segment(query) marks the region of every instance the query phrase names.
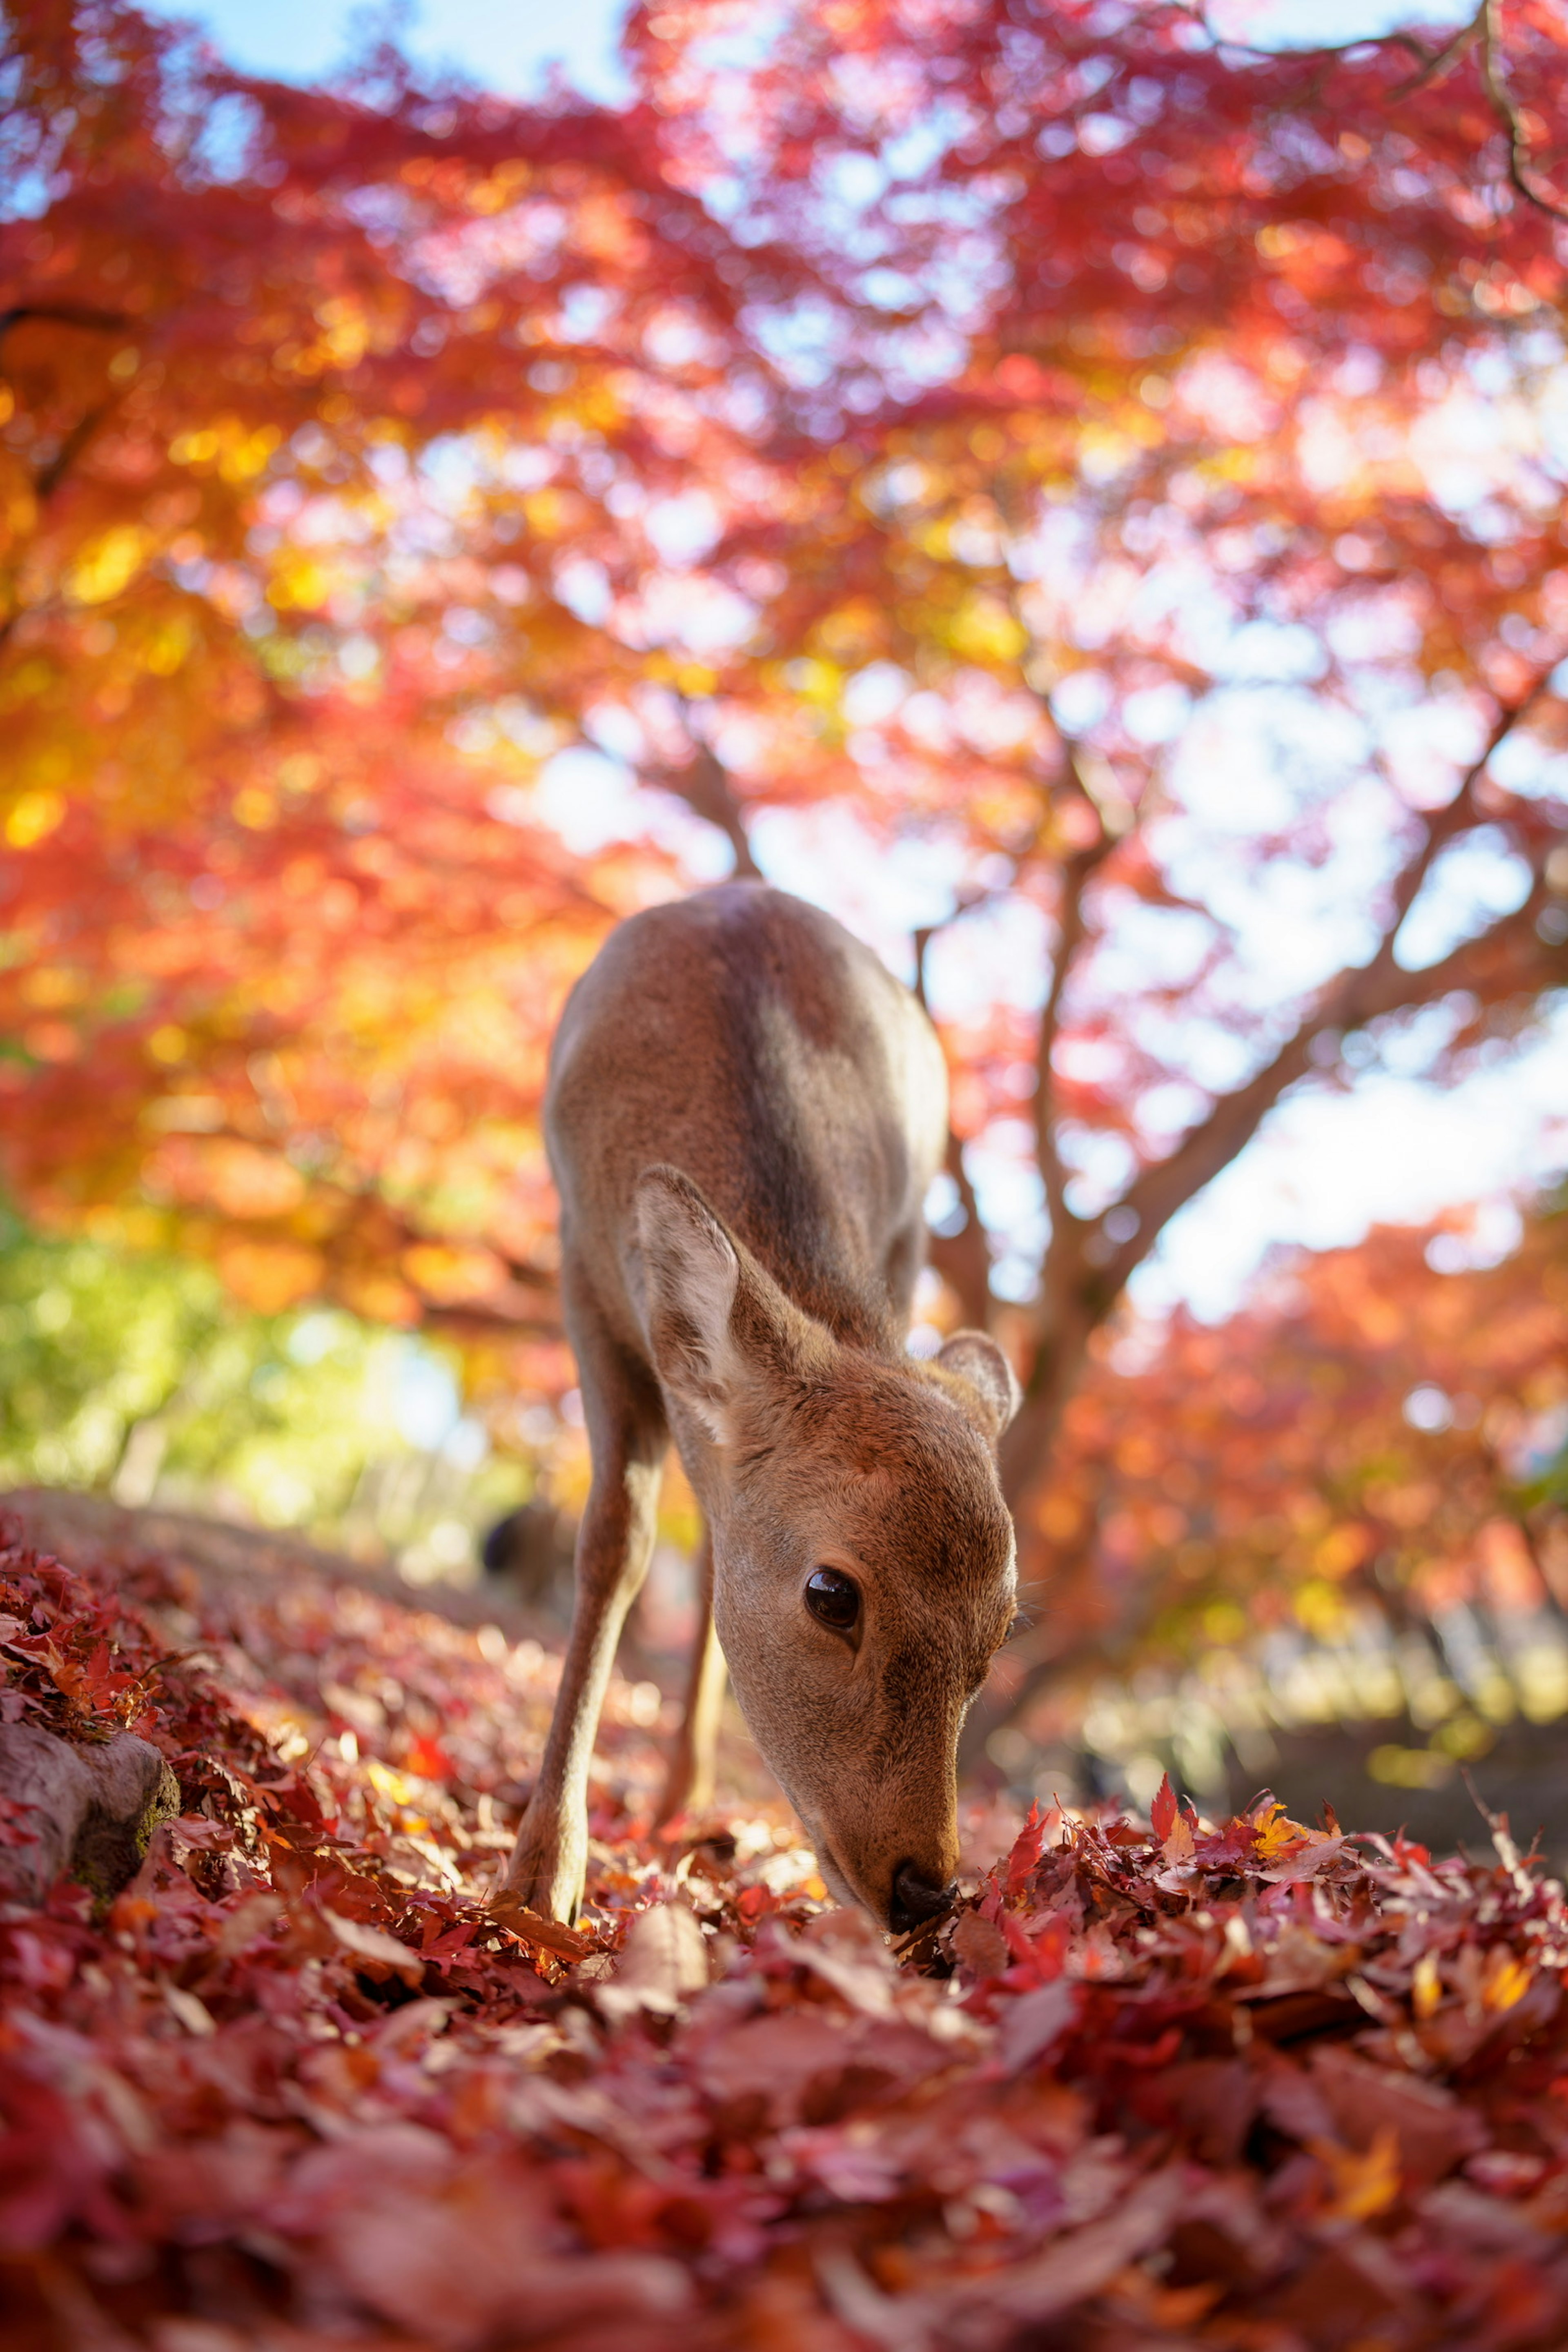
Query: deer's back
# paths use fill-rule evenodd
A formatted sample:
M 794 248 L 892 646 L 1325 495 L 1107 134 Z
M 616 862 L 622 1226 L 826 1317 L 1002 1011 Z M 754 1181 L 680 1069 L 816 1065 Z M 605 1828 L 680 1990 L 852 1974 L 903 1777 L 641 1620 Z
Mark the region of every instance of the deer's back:
M 626 1343 L 639 1344 L 626 1258 L 631 1191 L 641 1170 L 661 1161 L 682 1169 L 795 1301 L 847 1338 L 869 1344 L 900 1339 L 922 1236 L 922 1201 L 945 1150 L 946 1070 L 925 1013 L 869 950 L 823 912 L 764 886 L 733 883 L 635 916 L 616 929 L 567 1002 L 552 1052 L 546 1107 L 547 1140 L 563 1202 L 563 1243 L 574 1275 Z

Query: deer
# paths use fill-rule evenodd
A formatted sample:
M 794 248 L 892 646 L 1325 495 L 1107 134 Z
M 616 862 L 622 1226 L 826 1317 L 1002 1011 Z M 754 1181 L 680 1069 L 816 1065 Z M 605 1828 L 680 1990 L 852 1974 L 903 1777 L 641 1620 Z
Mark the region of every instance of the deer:
M 924 1204 L 948 1145 L 947 1070 L 935 1031 L 919 1002 L 868 949 L 826 912 L 764 884 L 731 881 L 634 914 L 612 931 L 567 998 L 552 1048 L 543 1109 L 546 1146 L 560 1200 L 561 1295 L 591 1454 L 591 1486 L 576 1538 L 574 1607 L 552 1725 L 504 1881 L 504 1900 L 570 1925 L 584 1898 L 589 1766 L 617 1642 L 653 1553 L 661 1474 L 672 1440 L 703 1514 L 699 1626 L 661 1820 L 710 1800 L 713 1744 L 727 1672 L 749 1733 L 803 1823 L 831 1895 L 901 1937 L 941 1916 L 956 1892 L 958 1730 L 1015 1617 L 1016 1536 L 998 1479 L 997 1444 L 1021 1398 L 1010 1363 L 993 1337 L 964 1328 L 923 1359 L 906 1345 L 926 1240 Z

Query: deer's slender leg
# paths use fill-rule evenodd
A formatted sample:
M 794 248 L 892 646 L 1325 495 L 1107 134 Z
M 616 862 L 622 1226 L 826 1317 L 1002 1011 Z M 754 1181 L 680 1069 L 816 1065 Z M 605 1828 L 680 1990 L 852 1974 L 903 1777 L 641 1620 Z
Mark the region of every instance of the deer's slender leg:
M 698 1567 L 698 1620 L 681 1721 L 671 1751 L 666 1784 L 656 1822 L 661 1827 L 683 1812 L 702 1811 L 712 1802 L 716 1743 L 726 1681 L 726 1664 L 712 1620 L 713 1571 L 711 1534 L 705 1527 Z
M 576 1353 L 593 1458 L 592 1487 L 578 1535 L 573 1622 L 556 1705 L 537 1781 L 509 1864 L 505 1891 L 542 1915 L 570 1922 L 582 1902 L 587 1854 L 587 1789 L 590 1766 L 604 1696 L 626 1615 L 645 1578 L 655 1539 L 657 1503 L 668 1434 L 657 1390 L 643 1370 L 627 1360 L 603 1333 L 591 1308 L 573 1314 L 568 1292 L 569 1326 Z

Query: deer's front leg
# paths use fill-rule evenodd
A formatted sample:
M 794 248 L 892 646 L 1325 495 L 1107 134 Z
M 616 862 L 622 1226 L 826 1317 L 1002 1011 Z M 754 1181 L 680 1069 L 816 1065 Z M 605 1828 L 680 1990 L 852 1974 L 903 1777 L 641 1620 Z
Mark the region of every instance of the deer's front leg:
M 506 1892 L 541 1915 L 570 1924 L 583 1901 L 587 1853 L 587 1786 L 592 1756 L 604 1696 L 626 1615 L 646 1576 L 655 1536 L 664 1434 L 621 1422 L 601 1452 L 600 1433 L 590 1417 L 595 1456 L 594 1480 L 576 1544 L 574 1614 L 555 1708 L 541 1769 L 508 1868 Z
M 716 1744 L 726 1681 L 726 1664 L 712 1621 L 713 1564 L 711 1533 L 705 1528 L 698 1569 L 698 1621 L 681 1724 L 673 1744 L 665 1788 L 657 1816 L 657 1826 L 663 1827 L 683 1813 L 703 1811 L 713 1801 Z

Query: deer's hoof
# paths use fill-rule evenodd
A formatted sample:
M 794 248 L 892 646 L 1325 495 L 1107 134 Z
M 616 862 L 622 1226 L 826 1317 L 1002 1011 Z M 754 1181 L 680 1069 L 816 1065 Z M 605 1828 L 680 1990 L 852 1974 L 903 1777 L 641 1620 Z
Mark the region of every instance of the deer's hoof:
M 508 1899 L 531 1910 L 539 1916 L 572 1926 L 581 1907 L 585 1885 L 585 1854 L 576 1856 L 557 1848 L 536 1846 L 527 1840 L 526 1821 L 509 1865 L 503 1891 Z

